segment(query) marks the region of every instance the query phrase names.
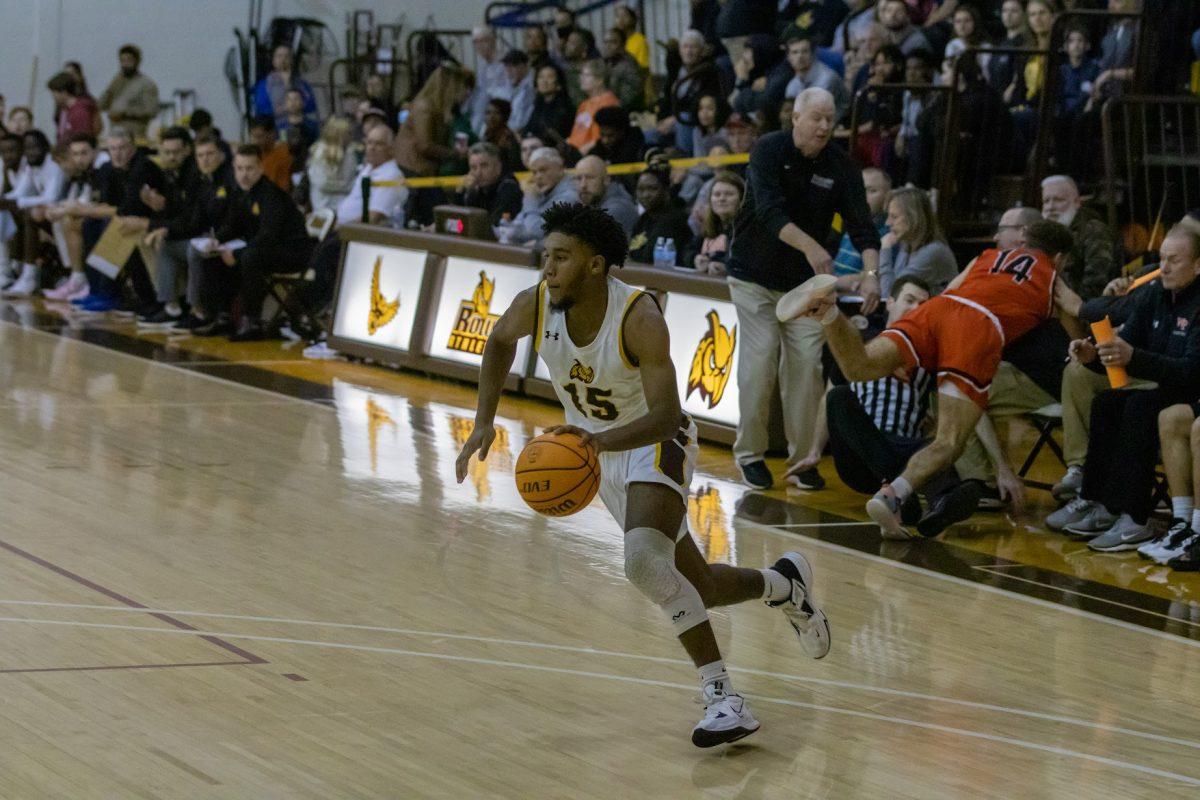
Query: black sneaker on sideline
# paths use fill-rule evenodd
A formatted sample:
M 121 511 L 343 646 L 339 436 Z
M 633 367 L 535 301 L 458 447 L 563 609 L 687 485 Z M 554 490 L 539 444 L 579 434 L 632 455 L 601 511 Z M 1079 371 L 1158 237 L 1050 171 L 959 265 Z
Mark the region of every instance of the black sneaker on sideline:
M 787 482 L 798 489 L 807 490 L 819 490 L 824 488 L 826 484 L 816 467 L 812 467 L 787 474 L 786 478 Z
M 980 483 L 980 498 L 978 504 L 978 510 L 986 510 L 988 511 L 1004 509 L 1007 505 L 1001 496 L 998 488 L 989 484 Z
M 220 314 L 215 319 L 193 329 L 193 335 L 200 337 L 212 337 L 231 334 L 235 331 L 227 314 Z
M 930 505 L 929 509 L 917 524 L 917 531 L 925 538 L 935 537 L 954 524 L 968 519 L 977 509 L 982 491 L 982 484 L 976 480 L 967 480 L 937 496 Z
M 142 326 L 153 327 L 165 327 L 170 326 L 183 318 L 181 313 L 173 314 L 164 306 L 155 313 L 151 315 L 143 316 L 138 316 L 138 324 Z
M 1166 562 L 1166 565 L 1172 569 L 1179 571 L 1190 572 L 1200 571 L 1200 537 L 1193 540 L 1184 552 Z
M 917 493 L 913 492 L 901 505 L 900 510 L 901 523 L 906 526 L 912 526 L 917 524 L 922 517 L 923 511 L 920 500 Z
M 188 313 L 176 321 L 172 326 L 172 330 L 178 330 L 191 331 L 208 324 L 208 321 L 196 316 L 192 313 Z
M 743 464 L 739 462 L 737 465 L 745 484 L 753 489 L 762 490 L 770 489 L 773 485 L 773 478 L 763 459 Z

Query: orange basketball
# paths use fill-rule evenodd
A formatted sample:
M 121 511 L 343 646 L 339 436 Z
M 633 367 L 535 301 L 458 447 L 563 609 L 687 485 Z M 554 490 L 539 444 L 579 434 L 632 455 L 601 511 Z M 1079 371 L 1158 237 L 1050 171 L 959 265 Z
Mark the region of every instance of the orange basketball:
M 516 463 L 515 478 L 519 494 L 533 510 L 548 516 L 560 517 L 574 514 L 589 505 L 600 485 L 600 468 L 595 448 L 585 444 L 574 434 L 554 434 L 546 433 L 531 440 L 522 451 Z

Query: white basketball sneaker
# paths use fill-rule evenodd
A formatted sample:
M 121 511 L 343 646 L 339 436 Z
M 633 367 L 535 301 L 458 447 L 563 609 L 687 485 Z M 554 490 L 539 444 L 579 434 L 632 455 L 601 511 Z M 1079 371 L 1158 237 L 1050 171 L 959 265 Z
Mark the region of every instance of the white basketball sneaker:
M 813 576 L 811 566 L 802 554 L 796 552 L 787 552 L 771 568 L 790 580 L 792 588 L 790 597 L 783 600 L 767 601 L 768 606 L 780 608 L 795 631 L 805 652 L 814 659 L 820 659 L 827 655 L 831 647 L 831 635 L 829 623 L 823 611 L 815 605 L 812 595 Z
M 717 685 L 711 684 L 703 688 L 703 700 L 706 706 L 704 718 L 693 728 L 692 741 L 696 747 L 706 748 L 739 740 L 759 730 L 760 724 L 752 715 L 746 705 L 744 698 L 736 694 L 726 694 Z

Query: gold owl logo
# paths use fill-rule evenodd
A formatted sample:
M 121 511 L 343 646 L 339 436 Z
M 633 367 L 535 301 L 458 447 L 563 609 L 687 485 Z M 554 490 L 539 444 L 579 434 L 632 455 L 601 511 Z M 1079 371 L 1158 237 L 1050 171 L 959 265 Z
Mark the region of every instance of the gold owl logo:
M 577 380 L 586 384 L 591 384 L 594 378 L 594 369 L 584 365 L 576 358 L 570 369 L 569 376 L 571 380 Z
M 371 285 L 371 294 L 367 325 L 369 335 L 373 335 L 379 330 L 388 324 L 396 317 L 400 304 L 400 298 L 398 293 L 395 299 L 389 302 L 379 289 L 382 256 L 378 256 L 374 264 Z
M 496 436 L 486 460 L 472 459 L 468 466 L 468 475 L 476 489 L 478 501 L 485 501 L 491 497 L 489 474 L 489 468 L 493 466 L 503 471 L 512 471 L 513 461 L 508 431 L 504 426 L 498 424 L 495 428 Z M 474 420 L 450 414 L 449 420 L 450 428 L 456 448 L 460 448 L 466 442 L 474 428 Z
M 688 378 L 685 399 L 698 389 L 700 398 L 705 401 L 709 409 L 713 409 L 720 403 L 731 374 L 737 335 L 737 325 L 728 330 L 722 325 L 717 310 L 711 309 L 706 316 L 710 326 L 699 342 L 694 356 Z
M 495 280 L 488 277 L 485 271 L 480 270 L 479 275 L 480 280 L 473 292 L 470 300 L 463 300 L 460 305 L 459 316 L 451 332 L 447 346 L 450 349 L 482 356 L 487 339 L 500 316 L 489 313 L 495 289 Z

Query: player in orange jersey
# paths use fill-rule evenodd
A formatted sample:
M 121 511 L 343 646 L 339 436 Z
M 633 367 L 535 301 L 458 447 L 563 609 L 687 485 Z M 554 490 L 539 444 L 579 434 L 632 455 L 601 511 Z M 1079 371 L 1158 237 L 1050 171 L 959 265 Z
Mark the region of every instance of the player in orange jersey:
M 834 288 L 820 275 L 781 298 L 777 312 L 782 317 L 807 316 L 821 320 L 832 354 L 849 381 L 870 381 L 899 371 L 908 374 L 917 366 L 937 376 L 939 397 L 935 440 L 911 457 L 903 473 L 868 501 L 867 511 L 887 539 L 915 538 L 900 521 L 899 507 L 918 487 L 957 460 L 987 405 L 988 391 L 1005 346 L 1028 332 L 1055 313 L 1075 338 L 1086 338 L 1086 331 L 1077 318 L 1081 300 L 1056 275 L 1072 245 L 1072 236 L 1063 225 L 1040 220 L 1029 227 L 1026 247 L 986 251 L 939 296 L 932 299 L 864 345 L 858 330 L 837 310 Z

